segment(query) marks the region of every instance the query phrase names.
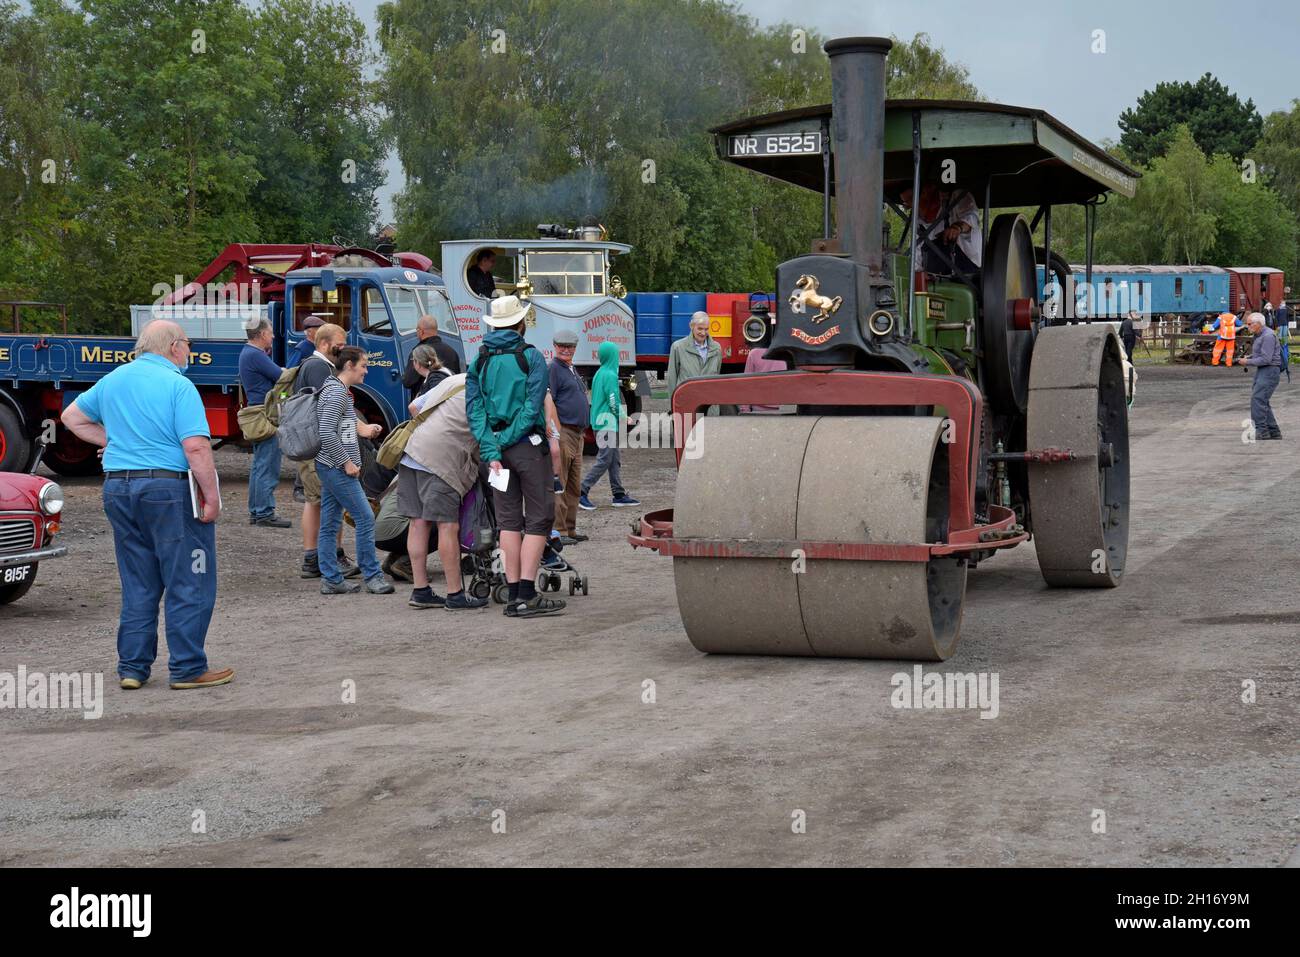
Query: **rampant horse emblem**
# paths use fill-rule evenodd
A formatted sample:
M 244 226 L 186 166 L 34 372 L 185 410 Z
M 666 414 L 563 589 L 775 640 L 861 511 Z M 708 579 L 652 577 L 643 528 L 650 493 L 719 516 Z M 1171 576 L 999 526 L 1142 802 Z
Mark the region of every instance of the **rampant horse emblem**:
M 810 306 L 818 309 L 818 314 L 812 317 L 812 322 L 819 323 L 827 319 L 839 309 L 843 300 L 840 295 L 833 298 L 818 294 L 819 280 L 815 276 L 806 274 L 800 276 L 795 285 L 795 289 L 788 298 L 791 309 L 795 314 L 804 314 Z

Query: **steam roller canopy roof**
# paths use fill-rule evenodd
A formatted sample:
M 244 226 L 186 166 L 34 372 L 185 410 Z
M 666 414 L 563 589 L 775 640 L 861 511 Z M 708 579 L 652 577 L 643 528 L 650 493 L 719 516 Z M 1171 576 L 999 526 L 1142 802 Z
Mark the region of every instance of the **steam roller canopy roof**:
M 955 162 L 956 185 L 970 190 L 981 203 L 991 177 L 991 208 L 1085 202 L 1110 190 L 1132 197 L 1140 174 L 1043 111 L 994 103 L 935 100 L 887 100 L 885 104 L 884 158 L 885 198 L 893 201 L 912 184 L 912 114 L 920 113 L 923 178 L 938 178 L 940 161 L 950 159 Z M 720 158 L 748 169 L 819 192 L 823 191 L 823 162 L 820 148 L 810 148 L 830 128 L 831 108 L 829 104 L 776 112 L 734 121 L 711 129 Z M 782 152 L 785 144 L 796 142 L 800 133 L 807 138 L 808 148 Z M 875 42 L 870 38 L 851 38 L 826 44 L 865 44 Z M 831 189 L 834 193 L 835 144 L 831 142 L 832 160 Z

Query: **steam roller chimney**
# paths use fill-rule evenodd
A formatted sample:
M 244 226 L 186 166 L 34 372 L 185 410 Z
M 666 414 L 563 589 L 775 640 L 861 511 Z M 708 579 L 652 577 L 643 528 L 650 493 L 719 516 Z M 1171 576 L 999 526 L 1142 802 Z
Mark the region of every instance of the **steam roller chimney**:
M 832 131 L 834 146 L 837 230 L 841 253 L 877 272 L 883 267 L 882 231 L 883 209 L 883 141 L 884 137 L 886 57 L 892 46 L 892 40 L 876 37 L 848 37 L 828 41 L 823 47 L 830 60 L 832 87 Z

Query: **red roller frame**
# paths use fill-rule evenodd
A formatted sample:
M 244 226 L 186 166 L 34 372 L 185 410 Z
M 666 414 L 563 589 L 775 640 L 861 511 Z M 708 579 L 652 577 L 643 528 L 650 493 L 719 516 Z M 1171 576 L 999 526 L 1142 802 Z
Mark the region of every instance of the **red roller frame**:
M 976 525 L 973 512 L 978 452 L 978 431 L 982 416 L 982 396 L 972 384 L 958 377 L 847 370 L 815 371 L 804 370 L 741 376 L 717 376 L 692 379 L 679 386 L 671 397 L 674 419 L 682 424 L 675 454 L 679 468 L 685 441 L 701 410 L 713 405 L 898 406 L 944 407 L 954 427 L 949 449 L 949 539 L 942 543 L 913 543 L 776 542 L 741 540 L 677 540 L 672 537 L 672 509 L 649 513 L 641 518 L 639 534 L 628 536 L 632 546 L 652 548 L 664 555 L 749 558 L 788 557 L 794 548 L 802 549 L 807 558 L 876 561 L 924 561 L 966 552 L 1005 548 L 1027 540 L 1028 534 L 1016 524 L 1014 510 L 990 505 L 990 523 Z

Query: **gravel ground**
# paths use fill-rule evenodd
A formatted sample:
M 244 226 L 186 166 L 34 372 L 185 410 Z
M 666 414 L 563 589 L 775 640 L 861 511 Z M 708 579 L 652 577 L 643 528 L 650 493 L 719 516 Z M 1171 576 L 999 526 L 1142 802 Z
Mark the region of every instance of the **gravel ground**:
M 1133 419 L 1133 533 L 1124 587 L 1104 593 L 1046 590 L 1027 544 L 972 573 L 958 654 L 926 671 L 998 673 L 999 716 L 983 721 L 976 710 L 895 710 L 889 702 L 898 662 L 707 657 L 694 651 L 680 627 L 669 561 L 628 547 L 624 536 L 637 510 L 600 509 L 580 519 L 593 540 L 567 553 L 592 584 L 561 617 L 523 622 L 487 612 L 412 611 L 398 595 L 324 597 L 297 576 L 299 507 L 279 496 L 294 530 L 251 528 L 245 522 L 247 455 L 234 448 L 218 452 L 226 511 L 218 531 L 220 595 L 207 646 L 213 667 L 235 667 L 234 684 L 205 692 L 170 692 L 161 658 L 153 682 L 135 694 L 116 689 L 114 644 L 119 587 L 96 480 L 66 480 L 65 559 L 43 565 L 36 587 L 18 604 L 0 609 L 0 670 L 104 672 L 103 718 L 58 711 L 0 710 L 0 863 L 15 865 L 717 864 L 1032 865 L 1281 865 L 1300 834 L 1298 719 L 1295 483 L 1300 474 L 1300 378 L 1274 400 L 1287 442 L 1243 444 L 1249 378 L 1235 369 L 1144 368 Z M 671 504 L 674 478 L 670 451 L 627 452 L 624 479 L 647 509 Z M 1243 703 L 1243 681 L 1255 682 L 1256 700 Z M 343 702 L 345 682 L 355 682 L 355 701 Z

